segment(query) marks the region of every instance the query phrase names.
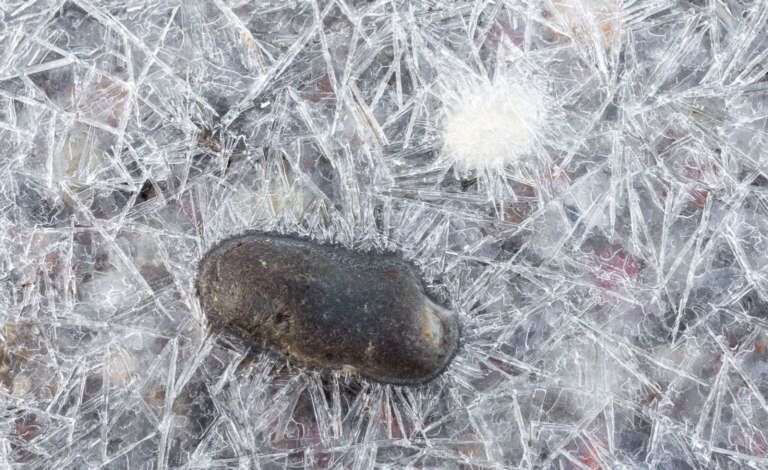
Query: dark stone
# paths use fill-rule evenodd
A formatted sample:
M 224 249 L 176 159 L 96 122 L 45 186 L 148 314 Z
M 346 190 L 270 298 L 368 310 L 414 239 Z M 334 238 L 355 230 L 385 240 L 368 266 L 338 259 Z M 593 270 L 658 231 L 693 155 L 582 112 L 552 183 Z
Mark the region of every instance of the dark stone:
M 331 245 L 323 245 L 294 237 L 272 234 L 251 233 L 226 240 L 211 249 L 201 262 L 197 287 L 202 307 L 213 329 L 231 332 L 286 355 L 304 366 L 348 370 L 382 383 L 417 384 L 429 381 L 441 373 L 450 362 L 458 347 L 459 327 L 456 316 L 427 296 L 415 266 L 392 254 L 362 253 Z

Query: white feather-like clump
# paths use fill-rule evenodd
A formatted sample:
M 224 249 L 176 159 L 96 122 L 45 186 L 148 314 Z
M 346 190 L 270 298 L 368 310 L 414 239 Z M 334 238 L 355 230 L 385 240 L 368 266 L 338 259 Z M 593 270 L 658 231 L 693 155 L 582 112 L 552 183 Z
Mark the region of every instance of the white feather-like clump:
M 473 85 L 457 92 L 453 100 L 449 101 L 442 127 L 444 143 L 443 153 L 453 159 L 455 168 L 460 172 L 498 170 L 515 163 L 533 152 L 537 138 L 545 124 L 546 110 L 545 95 L 529 84 L 509 79 L 501 79 Z
M 614 0 L 555 0 L 554 4 L 557 18 L 563 25 L 570 36 L 579 41 L 588 40 L 593 37 L 599 44 L 610 47 L 616 37 L 620 36 L 622 25 L 626 20 L 626 16 L 623 12 L 621 2 Z

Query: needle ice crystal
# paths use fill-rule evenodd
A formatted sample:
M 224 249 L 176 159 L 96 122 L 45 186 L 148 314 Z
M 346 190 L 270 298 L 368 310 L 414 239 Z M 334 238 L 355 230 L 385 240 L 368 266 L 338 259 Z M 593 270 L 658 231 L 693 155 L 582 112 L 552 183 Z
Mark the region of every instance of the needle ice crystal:
M 397 256 L 357 252 L 336 246 L 319 244 L 298 238 L 274 234 L 250 233 L 225 240 L 210 250 L 201 263 L 198 281 L 198 291 L 202 307 L 213 329 L 231 332 L 288 356 L 298 363 L 306 366 L 351 371 L 381 383 L 406 384 L 424 383 L 438 376 L 450 362 L 458 346 L 459 326 L 454 314 L 427 297 L 416 267 Z

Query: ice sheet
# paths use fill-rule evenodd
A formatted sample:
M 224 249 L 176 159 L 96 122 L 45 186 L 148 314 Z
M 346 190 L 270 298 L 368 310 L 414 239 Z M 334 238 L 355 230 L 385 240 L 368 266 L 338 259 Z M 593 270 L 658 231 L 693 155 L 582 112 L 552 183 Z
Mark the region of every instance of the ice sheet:
M 3 0 L 0 11 L 0 465 L 28 468 L 462 468 L 685 469 L 768 468 L 768 2 L 733 0 L 505 0 L 263 0 Z M 394 387 L 303 369 L 232 338 L 210 334 L 193 289 L 197 263 L 214 242 L 246 230 L 276 230 L 365 250 L 397 249 L 423 269 L 432 293 L 459 314 L 463 325 L 462 349 L 446 374 L 423 388 Z

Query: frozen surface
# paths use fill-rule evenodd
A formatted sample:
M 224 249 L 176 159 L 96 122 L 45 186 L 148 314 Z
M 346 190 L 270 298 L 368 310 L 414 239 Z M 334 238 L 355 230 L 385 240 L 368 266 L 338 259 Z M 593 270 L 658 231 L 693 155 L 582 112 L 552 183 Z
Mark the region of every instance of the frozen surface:
M 31 468 L 424 468 L 683 469 L 768 468 L 768 3 L 764 0 L 601 0 L 497 1 L 2 0 L 0 8 L 0 464 Z M 291 232 L 360 249 L 399 249 L 423 268 L 433 293 L 458 312 L 464 327 L 463 348 L 446 374 L 422 388 L 384 386 L 299 368 L 229 337 L 211 336 L 193 290 L 197 262 L 214 242 L 247 229 Z

